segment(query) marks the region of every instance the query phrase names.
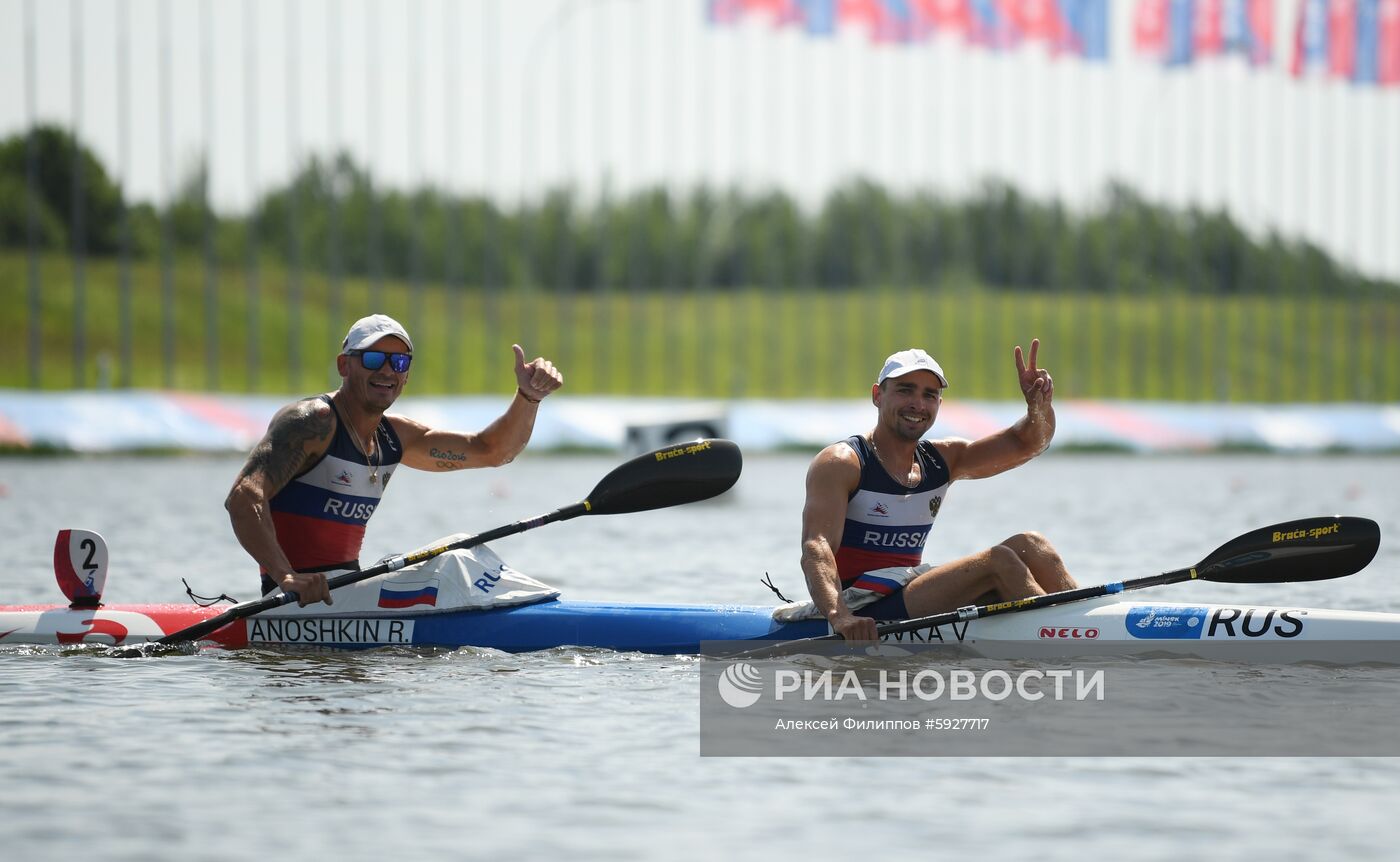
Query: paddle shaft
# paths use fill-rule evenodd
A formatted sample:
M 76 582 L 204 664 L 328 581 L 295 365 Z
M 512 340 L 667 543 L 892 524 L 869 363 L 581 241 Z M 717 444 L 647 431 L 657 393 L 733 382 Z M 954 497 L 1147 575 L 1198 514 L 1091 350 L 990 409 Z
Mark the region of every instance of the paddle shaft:
M 366 569 L 340 574 L 327 579 L 327 588 L 332 590 L 428 560 L 450 551 L 470 548 L 547 524 L 572 518 L 588 513 L 589 503 L 584 501 L 532 518 L 519 521 L 459 540 L 408 554 L 394 556 Z M 267 595 L 260 599 L 235 605 L 216 617 L 161 638 L 155 643 L 172 644 L 199 639 L 215 632 L 233 622 L 298 601 L 299 597 L 295 590 Z
M 1191 580 L 1198 578 L 1197 569 L 1193 567 L 1109 584 L 1096 585 L 1009 601 L 977 606 L 968 606 L 952 611 L 921 618 L 877 625 L 877 632 L 881 636 L 931 628 L 952 623 L 1086 600 L 1133 590 Z M 815 640 L 841 640 L 841 635 L 822 636 Z

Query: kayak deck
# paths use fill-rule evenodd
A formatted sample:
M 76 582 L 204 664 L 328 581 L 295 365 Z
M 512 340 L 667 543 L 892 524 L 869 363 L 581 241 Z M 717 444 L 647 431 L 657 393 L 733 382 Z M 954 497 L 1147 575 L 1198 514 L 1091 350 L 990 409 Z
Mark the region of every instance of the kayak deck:
M 996 659 L 1031 660 L 1110 656 L 1187 657 L 1265 664 L 1307 662 L 1400 664 L 1400 614 L 1265 606 L 1133 602 L 1109 597 L 927 628 L 885 639 L 892 644 L 938 644 L 959 648 L 958 653 Z M 521 653 L 567 646 L 662 654 L 698 654 L 704 641 L 779 641 L 827 634 L 825 622 L 775 623 L 767 606 L 681 605 L 550 600 L 533 604 L 486 610 L 426 610 L 350 613 L 286 607 L 229 624 L 208 639 L 225 648 L 290 645 L 359 650 L 379 646 L 476 647 Z M 87 611 L 51 606 L 0 607 L 0 647 L 13 644 L 130 644 L 154 640 L 217 615 L 221 609 L 179 605 L 114 605 Z
M 757 606 L 640 604 L 554 600 L 533 604 L 485 610 L 438 610 L 366 614 L 341 614 L 289 607 L 231 623 L 207 639 L 228 649 L 260 645 L 297 645 L 352 649 L 398 645 L 457 647 L 477 646 L 515 653 L 570 646 L 665 654 L 699 652 L 702 640 L 786 640 L 827 634 L 823 621 L 783 624 L 771 620 L 771 608 Z M 127 644 L 151 641 L 216 616 L 223 609 L 180 605 L 141 605 L 107 606 L 97 610 L 72 610 L 65 606 L 0 606 L 0 644 Z

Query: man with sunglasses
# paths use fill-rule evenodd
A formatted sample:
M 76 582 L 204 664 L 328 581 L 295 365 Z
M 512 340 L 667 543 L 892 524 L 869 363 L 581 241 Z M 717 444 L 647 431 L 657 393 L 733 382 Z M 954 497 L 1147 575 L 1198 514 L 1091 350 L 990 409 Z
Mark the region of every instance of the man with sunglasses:
M 523 348 L 514 344 L 517 391 L 505 413 L 477 434 L 437 430 L 402 416 L 385 414 L 406 385 L 414 349 L 406 330 L 388 315 L 374 314 L 355 322 L 344 340 L 336 365 L 343 382 L 337 391 L 288 404 L 274 416 L 263 439 L 254 447 L 225 502 L 237 539 L 261 567 L 263 593 L 279 589 L 297 592 L 300 606 L 322 601 L 333 604 L 325 572 L 360 569 L 358 556 L 367 523 L 397 465 L 438 472 L 506 464 L 522 451 L 531 436 L 540 401 L 563 384 L 562 375 L 543 356 L 526 363 Z

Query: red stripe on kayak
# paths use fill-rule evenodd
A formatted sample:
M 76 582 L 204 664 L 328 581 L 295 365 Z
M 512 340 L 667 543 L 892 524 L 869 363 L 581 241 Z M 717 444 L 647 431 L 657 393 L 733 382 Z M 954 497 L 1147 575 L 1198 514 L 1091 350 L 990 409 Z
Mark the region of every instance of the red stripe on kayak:
M 103 617 L 107 613 L 129 613 L 142 615 L 150 619 L 163 634 L 173 634 L 222 613 L 224 609 L 220 607 L 203 608 L 195 606 L 175 604 L 155 604 L 151 605 L 112 605 L 82 614 L 78 625 L 91 626 L 87 631 L 78 633 L 78 638 L 90 634 L 115 634 L 103 624 L 121 625 Z M 203 639 L 228 648 L 247 647 L 247 620 L 237 620 Z M 65 605 L 38 604 L 34 605 L 0 605 L 0 614 L 13 613 L 53 612 L 64 615 L 78 616 L 80 612 L 72 611 Z M 20 629 L 13 629 L 0 636 L 5 637 Z
M 55 636 L 59 644 L 74 644 L 84 642 L 90 635 L 104 635 L 112 637 L 114 645 L 120 645 L 126 638 L 129 633 L 128 628 L 120 623 L 113 620 L 95 617 L 82 620 L 80 624 L 88 627 L 86 630 L 72 633 L 56 632 Z
M 172 634 L 204 621 L 223 612 L 224 608 L 218 606 L 207 608 L 188 608 L 181 606 L 163 606 L 141 610 L 154 621 L 166 635 Z M 237 620 L 201 639 L 214 642 L 231 649 L 242 648 L 248 646 L 247 631 L 247 619 Z

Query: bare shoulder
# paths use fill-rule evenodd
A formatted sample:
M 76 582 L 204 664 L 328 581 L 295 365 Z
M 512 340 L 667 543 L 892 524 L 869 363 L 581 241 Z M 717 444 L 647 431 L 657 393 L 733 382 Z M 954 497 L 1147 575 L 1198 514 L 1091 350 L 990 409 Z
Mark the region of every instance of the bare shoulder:
M 302 447 L 307 443 L 322 440 L 328 445 L 335 430 L 335 414 L 331 405 L 321 398 L 314 397 L 299 400 L 280 409 L 274 416 L 269 425 L 267 436 L 280 444 Z
M 829 490 L 841 490 L 848 493 L 858 485 L 860 474 L 860 461 L 855 451 L 846 442 L 838 442 L 828 446 L 816 455 L 809 466 L 807 477 L 807 483 L 809 494 L 814 491 Z
M 384 419 L 388 421 L 390 425 L 401 440 L 420 437 L 431 431 L 429 427 L 418 421 L 399 414 L 385 414 Z
M 811 462 L 806 479 L 805 502 L 802 514 L 804 554 L 807 554 L 807 543 L 814 541 L 829 549 L 839 543 L 847 505 L 860 482 L 860 458 L 850 446 L 842 442 L 826 447 Z
M 958 438 L 946 438 L 931 442 L 946 463 L 952 476 L 956 477 L 959 464 L 972 442 L 966 439 Z
M 251 452 L 239 477 L 260 476 L 272 489 L 279 489 L 298 474 L 307 461 L 319 456 L 329 445 L 335 430 L 335 415 L 330 405 L 320 398 L 309 398 L 297 401 L 282 408 L 274 415 L 264 436 Z
M 330 404 L 323 398 L 319 396 L 313 396 L 296 401 L 281 408 L 274 416 L 271 425 L 275 425 L 279 422 L 296 424 L 310 422 L 321 421 L 333 427 L 335 414 Z

